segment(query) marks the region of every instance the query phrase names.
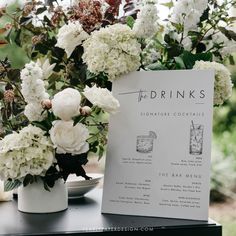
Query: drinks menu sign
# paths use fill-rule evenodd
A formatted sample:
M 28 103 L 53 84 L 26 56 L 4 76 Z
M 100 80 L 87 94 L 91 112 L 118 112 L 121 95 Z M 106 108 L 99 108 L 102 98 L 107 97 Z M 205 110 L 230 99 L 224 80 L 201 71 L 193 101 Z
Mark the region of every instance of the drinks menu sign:
M 120 102 L 120 111 L 110 119 L 108 148 L 106 162 L 103 197 L 102 212 L 107 213 L 190 219 L 197 220 L 208 220 L 210 168 L 212 123 L 214 83 L 214 71 L 204 71 L 188 70 L 182 71 L 134 72 L 118 80 L 113 83 L 113 94 Z

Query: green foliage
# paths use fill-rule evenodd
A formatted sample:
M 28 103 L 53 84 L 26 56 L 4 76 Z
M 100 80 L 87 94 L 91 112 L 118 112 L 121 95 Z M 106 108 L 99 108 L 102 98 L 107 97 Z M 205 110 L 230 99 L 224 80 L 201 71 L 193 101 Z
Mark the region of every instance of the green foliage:
M 27 174 L 24 179 L 23 182 L 23 186 L 26 187 L 28 185 L 34 183 L 32 182 L 36 182 L 36 177 L 32 176 L 31 174 Z
M 22 185 L 22 182 L 18 180 L 9 180 L 5 182 L 4 183 L 4 190 L 5 192 L 10 191 Z
M 236 197 L 236 192 L 234 192 L 234 191 L 236 184 L 236 158 L 235 153 L 226 153 L 228 152 L 226 151 L 231 150 L 233 142 L 232 137 L 231 138 L 226 140 L 225 139 L 225 135 L 222 136 L 224 137 L 214 137 L 212 157 L 211 183 L 211 201 L 223 201 L 227 199 L 227 198 L 231 198 L 235 199 Z M 223 139 L 225 143 L 221 144 Z M 227 145 L 225 147 L 226 141 Z M 224 148 L 228 150 L 224 150 L 223 151 Z
M 170 2 L 162 3 L 160 4 L 167 7 L 170 9 L 174 6 L 174 5 L 173 1 L 168 1 Z
M 219 30 L 230 40 L 235 40 L 236 42 L 236 33 L 234 31 L 230 30 L 228 30 L 224 27 L 219 27 Z
M 128 16 L 126 19 L 126 24 L 132 29 L 135 22 L 134 18 L 132 16 Z
M 214 137 L 213 153 L 212 158 L 211 199 L 213 201 L 224 201 L 228 196 L 236 200 L 236 191 L 235 193 L 236 185 L 236 150 L 235 146 L 236 134 L 236 89 L 233 90 L 233 95 L 229 101 L 222 106 L 214 109 L 214 121 L 213 125 Z M 234 84 L 236 80 L 236 75 L 235 70 L 232 77 Z
M 180 56 L 175 58 L 175 60 L 177 63 L 177 65 L 181 66 L 181 69 L 192 69 L 196 61 L 212 61 L 212 53 L 208 52 L 209 53 L 200 53 L 192 54 L 191 52 L 185 51 Z
M 215 134 L 219 136 L 220 136 L 226 131 L 234 133 L 235 132 L 236 118 L 236 90 L 234 87 L 232 96 L 229 101 L 228 101 L 221 107 L 215 108 L 214 115 L 214 124 L 213 129 Z M 236 81 L 236 71 L 232 71 L 232 78 L 234 85 Z
M 162 64 L 160 62 L 156 62 L 156 63 L 151 64 L 145 67 L 146 70 L 165 70 L 168 68 L 166 67 Z
M 5 37 L 5 38 L 9 43 L 4 47 L 0 48 L 0 60 L 4 60 L 7 56 L 11 62 L 13 68 L 22 68 L 29 60 L 26 53 L 23 48 L 19 47 L 18 46 L 15 42 L 15 40 L 17 37 L 17 33 L 12 30 L 10 30 L 8 34 Z M 4 16 L 0 18 L 0 29 L 2 29 L 5 25 L 7 23 L 13 23 L 13 20 L 8 16 Z M 18 4 L 14 4 L 14 5 L 9 6 L 7 10 L 8 13 L 11 14 L 16 11 L 17 7 L 18 9 Z M 3 38 L 0 33 L 0 39 Z

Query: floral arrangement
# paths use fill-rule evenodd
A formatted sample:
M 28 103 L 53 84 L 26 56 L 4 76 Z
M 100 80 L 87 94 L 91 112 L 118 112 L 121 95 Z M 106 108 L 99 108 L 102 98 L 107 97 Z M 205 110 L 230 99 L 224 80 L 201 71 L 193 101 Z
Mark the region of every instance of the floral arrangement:
M 9 13 L 7 8 L 0 8 L 0 17 L 7 17 L 10 22 L 0 29 L 0 46 L 15 43 L 26 51 L 28 56 L 28 63 L 22 68 L 12 68 L 11 63 L 7 58 L 0 60 L 0 103 L 1 107 L 0 178 L 5 181 L 5 189 L 10 190 L 22 184 L 25 186 L 35 181 L 40 176 L 44 183 L 45 188 L 49 190 L 58 178 L 66 180 L 69 174 L 74 173 L 89 180 L 83 167 L 88 162 L 88 154 L 92 152 L 102 158 L 107 141 L 108 118 L 107 114 L 115 114 L 119 108 L 119 101 L 112 96 L 111 90 L 113 81 L 132 71 L 143 70 L 179 70 L 192 69 L 196 70 L 209 69 L 215 70 L 215 84 L 214 105 L 222 105 L 231 95 L 233 85 L 231 81 L 230 73 L 224 64 L 228 63 L 234 64 L 232 53 L 236 51 L 236 34 L 233 29 L 236 18 L 229 15 L 228 10 L 236 6 L 236 2 L 232 0 L 225 0 L 221 2 L 213 0 L 190 0 L 172 1 L 162 4 L 169 9 L 169 17 L 164 20 L 159 19 L 157 0 L 148 0 L 136 1 L 126 0 L 124 4 L 119 0 L 86 0 L 74 1 L 73 5 L 66 7 L 60 6 L 56 0 L 48 0 L 47 4 L 34 0 L 28 2 L 13 14 Z M 123 6 L 123 15 L 119 14 Z

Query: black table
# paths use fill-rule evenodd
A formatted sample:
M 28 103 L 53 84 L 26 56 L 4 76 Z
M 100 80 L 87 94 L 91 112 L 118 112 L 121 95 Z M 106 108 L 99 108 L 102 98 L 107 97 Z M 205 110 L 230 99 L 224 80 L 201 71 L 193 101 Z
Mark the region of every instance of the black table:
M 207 222 L 203 221 L 197 221 L 173 219 L 149 217 L 129 216 L 106 214 L 101 214 L 101 203 L 102 189 L 95 189 L 89 193 L 83 198 L 70 200 L 68 210 L 59 213 L 43 214 L 32 214 L 22 213 L 17 210 L 17 204 L 16 200 L 9 202 L 0 203 L 0 235 L 85 235 L 89 236 L 98 235 L 96 236 L 103 235 L 107 236 L 112 235 L 136 235 L 138 231 L 143 233 L 145 235 L 170 236 L 222 236 L 222 226 L 211 220 Z

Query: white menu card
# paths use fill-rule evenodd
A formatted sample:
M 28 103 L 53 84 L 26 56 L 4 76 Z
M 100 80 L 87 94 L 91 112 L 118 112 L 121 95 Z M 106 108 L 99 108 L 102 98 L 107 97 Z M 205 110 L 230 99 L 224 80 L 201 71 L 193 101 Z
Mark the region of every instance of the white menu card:
M 149 216 L 201 220 L 208 220 L 210 168 L 213 105 L 214 83 L 214 71 L 205 71 L 188 70 L 184 71 L 148 71 L 134 72 L 113 82 L 113 94 L 119 101 L 121 106 L 119 112 L 110 118 L 110 122 L 104 182 L 102 213 Z

